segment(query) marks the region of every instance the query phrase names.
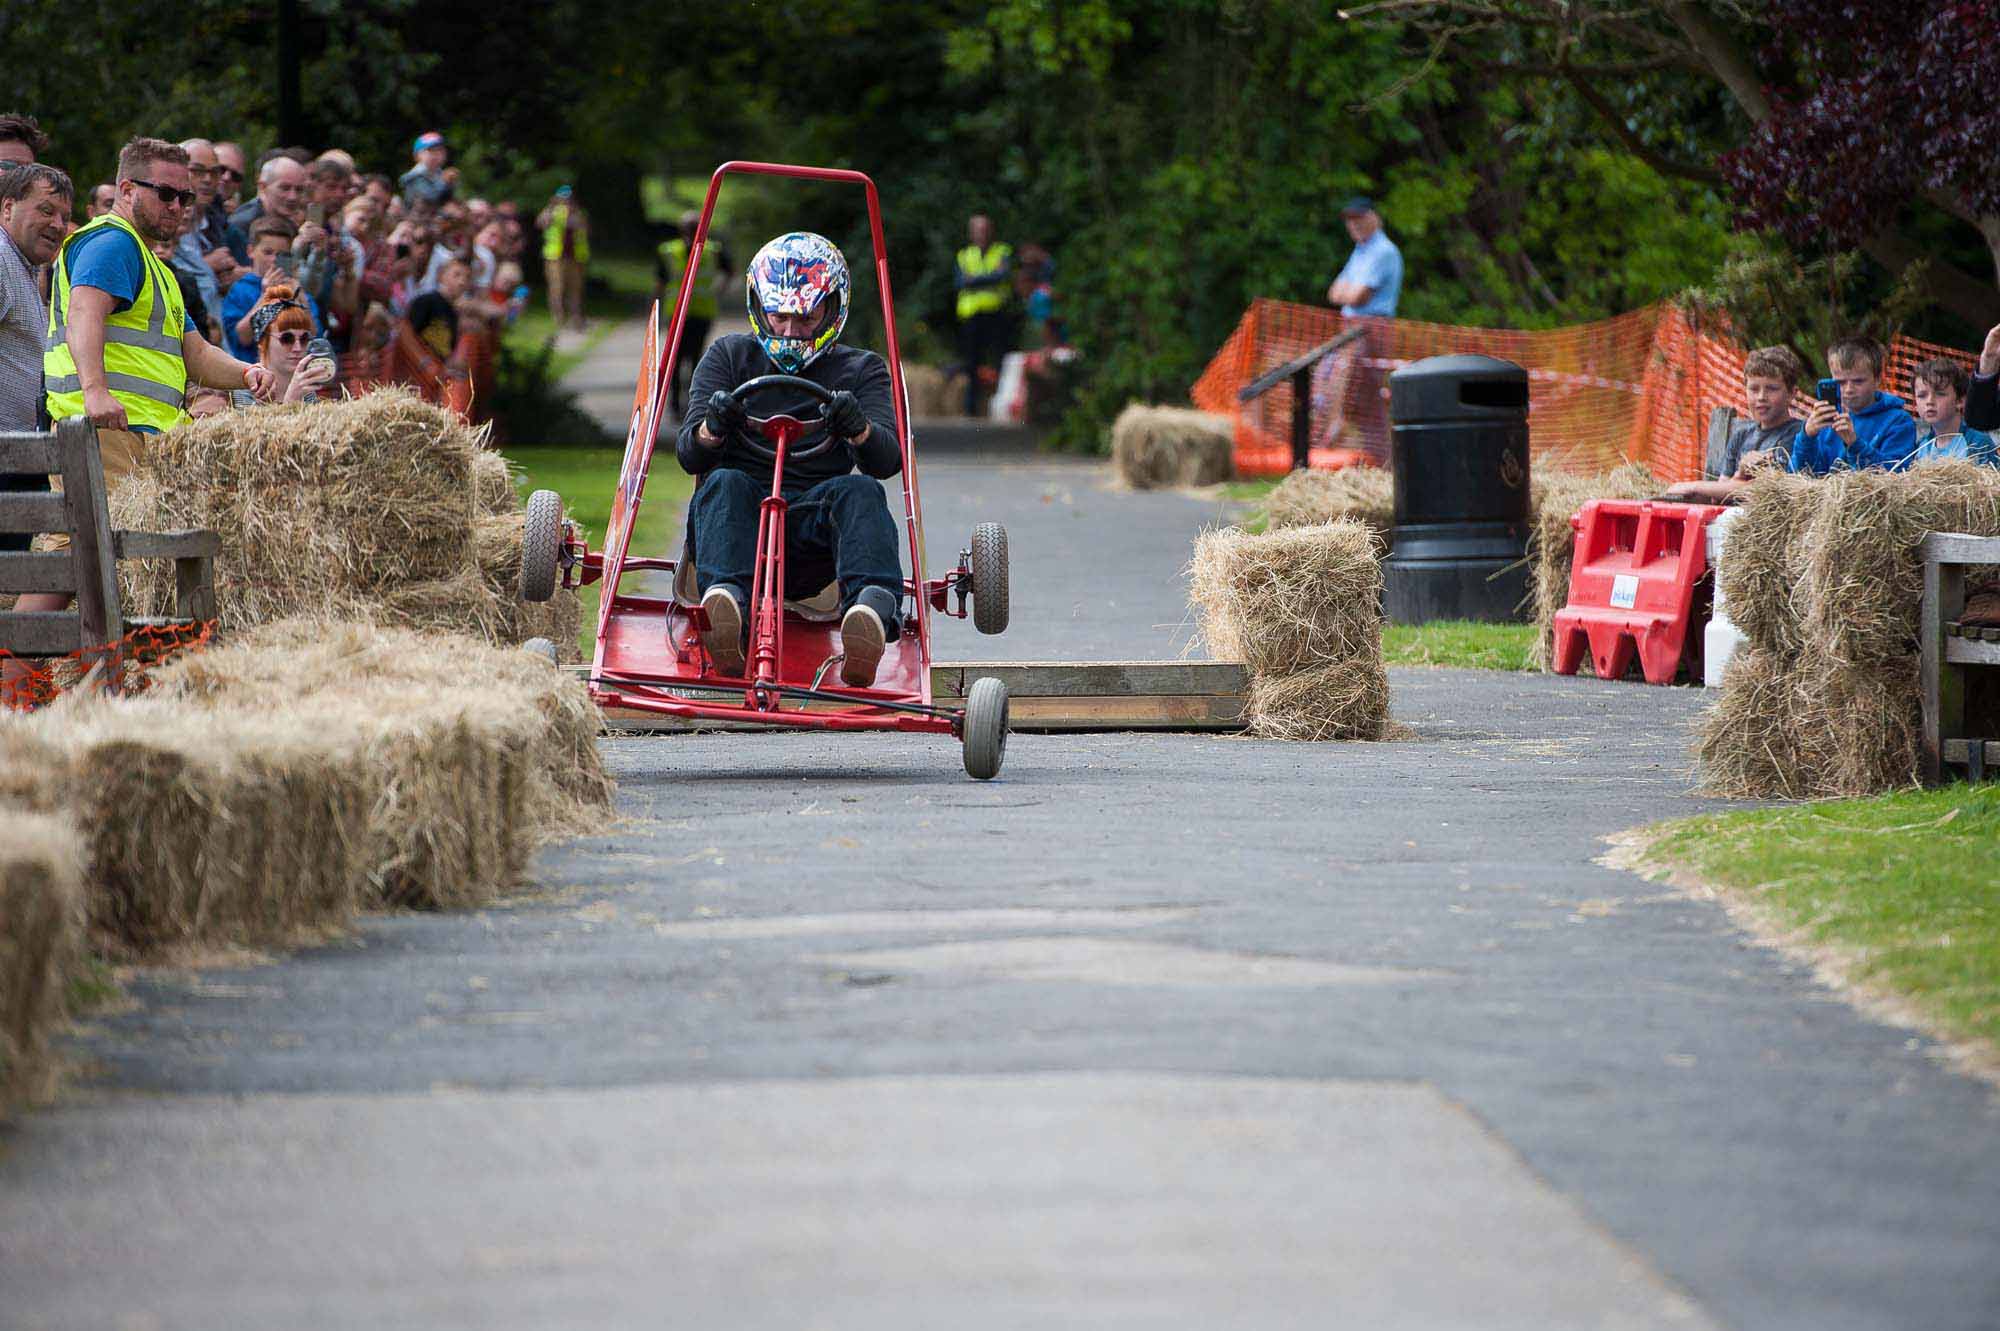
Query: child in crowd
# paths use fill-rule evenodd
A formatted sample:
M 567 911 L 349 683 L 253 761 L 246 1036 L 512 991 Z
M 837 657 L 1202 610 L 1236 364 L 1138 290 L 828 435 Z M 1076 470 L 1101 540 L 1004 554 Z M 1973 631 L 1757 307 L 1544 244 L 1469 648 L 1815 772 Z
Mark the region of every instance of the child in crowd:
M 1832 379 L 1839 384 L 1840 405 L 1817 401 L 1804 426 L 1804 433 L 1792 450 L 1790 471 L 1821 476 L 1838 468 L 1899 468 L 1916 448 L 1916 427 L 1902 399 L 1879 389 L 1885 354 L 1882 344 L 1867 338 L 1845 338 L 1832 343 L 1826 353 Z
M 1791 415 L 1791 404 L 1805 370 L 1797 356 L 1785 346 L 1770 346 L 1751 351 L 1744 363 L 1744 395 L 1750 416 L 1738 420 L 1729 433 L 1720 457 L 1710 458 L 1711 475 L 1703 481 L 1682 483 L 1669 488 L 1666 497 L 1700 503 L 1734 503 L 1754 472 L 1767 467 L 1786 468 L 1803 424 Z
M 1964 410 L 1970 379 L 1968 372 L 1953 360 L 1938 357 L 1918 367 L 1912 374 L 1913 397 L 1922 426 L 1915 450 L 1905 459 L 1904 468 L 1946 458 L 1964 459 L 2000 468 L 2000 448 L 1990 434 L 1964 424 Z

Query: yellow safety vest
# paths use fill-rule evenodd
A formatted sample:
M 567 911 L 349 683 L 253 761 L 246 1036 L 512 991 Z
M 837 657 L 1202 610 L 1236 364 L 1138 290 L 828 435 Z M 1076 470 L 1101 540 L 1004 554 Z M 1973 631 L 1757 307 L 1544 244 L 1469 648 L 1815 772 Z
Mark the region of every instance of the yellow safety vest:
M 188 321 L 179 285 L 164 263 L 154 255 L 128 220 L 109 212 L 78 229 L 65 242 L 56 262 L 43 367 L 47 406 L 52 421 L 78 416 L 85 412 L 82 382 L 66 338 L 71 282 L 66 259 L 71 248 L 84 237 L 109 227 L 126 233 L 142 256 L 144 279 L 132 305 L 107 317 L 103 353 L 106 385 L 125 410 L 130 425 L 164 431 L 190 419 L 183 408 L 188 380 L 181 343 Z
M 996 272 L 1012 255 L 1011 247 L 1004 243 L 996 243 L 983 251 L 969 245 L 957 253 L 957 262 L 960 272 L 969 277 L 985 276 Z M 978 314 L 999 312 L 1005 305 L 1007 293 L 1003 285 L 961 289 L 957 295 L 956 316 L 962 321 Z
M 667 285 L 669 291 L 665 313 L 670 317 L 673 304 L 678 301 L 680 284 L 687 276 L 687 259 L 691 247 L 687 241 L 677 236 L 659 244 L 658 251 L 667 268 L 673 275 Z M 717 299 L 708 283 L 696 288 L 690 300 L 688 318 L 714 320 L 719 314 Z
M 564 235 L 567 230 L 570 213 L 568 204 L 556 204 L 553 210 L 550 224 L 544 232 L 543 257 L 547 260 L 558 260 L 563 257 Z M 590 255 L 587 234 L 580 230 L 574 236 L 571 256 L 577 263 L 588 263 Z

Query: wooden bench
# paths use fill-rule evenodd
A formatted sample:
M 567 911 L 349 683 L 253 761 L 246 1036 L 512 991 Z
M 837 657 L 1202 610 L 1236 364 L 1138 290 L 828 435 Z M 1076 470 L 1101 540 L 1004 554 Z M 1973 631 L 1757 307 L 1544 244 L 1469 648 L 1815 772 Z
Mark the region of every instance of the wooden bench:
M 68 535 L 69 548 L 49 551 L 0 551 L 0 594 L 61 593 L 73 598 L 72 608 L 60 611 L 0 611 L 0 649 L 21 657 L 57 657 L 113 645 L 138 628 L 203 622 L 216 618 L 213 564 L 220 547 L 216 533 L 200 530 L 153 533 L 111 529 L 97 430 L 86 419 L 63 420 L 52 433 L 0 433 L 0 472 L 54 477 L 61 482 L 61 490 L 0 491 L 0 534 L 27 536 L 47 533 Z M 172 617 L 129 619 L 122 613 L 116 566 L 118 559 L 171 558 L 176 564 L 176 605 Z
M 1943 781 L 1948 767 L 1964 767 L 1972 780 L 1984 780 L 1989 770 L 2000 770 L 2000 738 L 1966 735 L 1966 670 L 2000 666 L 2000 630 L 1959 623 L 1965 602 L 1965 567 L 2000 564 L 2000 537 L 1983 537 L 1953 533 L 1932 533 L 1923 540 L 1924 582 L 1920 631 L 1920 660 L 1923 702 L 1923 779 L 1930 785 Z

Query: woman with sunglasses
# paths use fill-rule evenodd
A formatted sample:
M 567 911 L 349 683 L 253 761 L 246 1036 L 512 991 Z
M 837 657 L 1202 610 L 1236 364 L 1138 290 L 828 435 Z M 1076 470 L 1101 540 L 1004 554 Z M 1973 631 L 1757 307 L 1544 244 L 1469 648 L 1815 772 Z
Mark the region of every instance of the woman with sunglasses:
M 259 364 L 272 373 L 273 385 L 269 400 L 287 403 L 321 401 L 318 390 L 334 381 L 338 368 L 332 356 L 306 357 L 307 348 L 316 335 L 314 319 L 294 286 L 274 282 L 267 287 L 249 319 Z M 232 404 L 239 406 L 255 405 L 260 399 L 245 389 L 231 393 Z

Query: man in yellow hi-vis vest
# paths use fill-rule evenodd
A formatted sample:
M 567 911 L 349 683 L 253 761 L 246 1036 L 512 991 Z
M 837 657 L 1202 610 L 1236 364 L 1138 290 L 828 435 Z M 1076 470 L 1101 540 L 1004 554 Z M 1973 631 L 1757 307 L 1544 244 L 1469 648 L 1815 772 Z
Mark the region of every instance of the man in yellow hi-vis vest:
M 189 383 L 268 395 L 273 377 L 267 368 L 239 361 L 207 342 L 188 320 L 177 280 L 153 251 L 154 244 L 175 242 L 194 197 L 186 150 L 158 139 L 136 138 L 121 150 L 114 208 L 68 236 L 54 264 L 43 370 L 48 415 L 54 421 L 85 415 L 99 428 L 107 482 L 128 472 L 137 442 L 128 435 L 158 433 L 188 420 L 183 404 Z
M 173 244 L 195 199 L 186 150 L 158 139 L 135 138 L 120 151 L 114 208 L 68 236 L 56 257 L 42 367 L 46 406 L 52 421 L 86 415 L 97 427 L 106 485 L 114 485 L 133 470 L 144 435 L 157 434 L 189 419 L 183 403 L 190 382 L 219 389 L 244 389 L 268 398 L 274 382 L 270 369 L 241 362 L 206 341 L 188 319 L 177 280 L 152 250 L 156 244 Z M 17 611 L 60 611 L 70 602 L 67 593 L 28 593 L 19 597 Z
M 980 368 L 990 360 L 997 367 L 1006 348 L 1009 330 L 1006 303 L 1012 277 L 1012 248 L 1007 244 L 994 242 L 994 226 L 989 216 L 975 214 L 968 223 L 968 245 L 957 253 L 955 280 L 960 357 L 966 374 L 965 415 L 976 415 Z
M 566 184 L 559 187 L 536 220 L 544 238 L 542 248 L 551 316 L 558 328 L 581 332 L 584 328 L 583 301 L 585 274 L 590 257 L 587 215 L 574 199 L 572 186 Z
M 703 353 L 710 330 L 719 312 L 719 299 L 734 273 L 730 258 L 720 238 L 711 232 L 705 241 L 704 276 L 692 292 L 676 358 L 676 371 L 671 391 L 672 412 L 677 419 L 684 413 L 686 384 Z M 687 212 L 680 217 L 676 235 L 658 245 L 656 253 L 655 299 L 660 303 L 663 327 L 670 327 L 700 219 L 698 212 Z

